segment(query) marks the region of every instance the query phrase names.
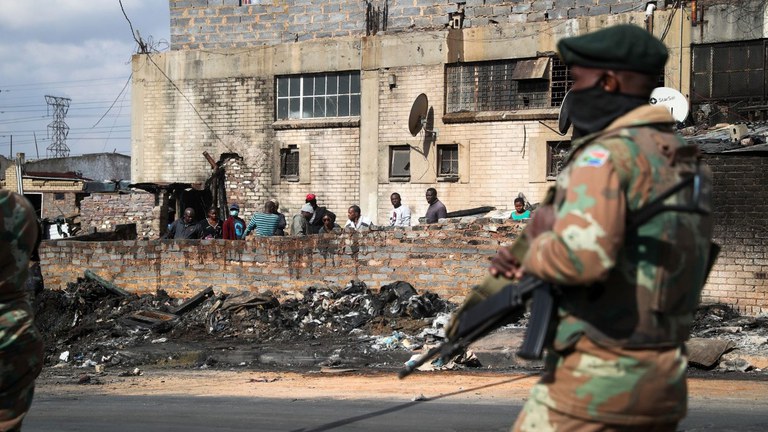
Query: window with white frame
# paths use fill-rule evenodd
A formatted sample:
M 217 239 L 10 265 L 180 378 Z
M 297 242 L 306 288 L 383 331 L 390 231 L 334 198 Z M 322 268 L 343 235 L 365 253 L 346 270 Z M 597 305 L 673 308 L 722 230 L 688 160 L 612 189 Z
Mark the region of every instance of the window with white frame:
M 555 57 L 544 57 L 450 64 L 446 66 L 446 113 L 501 111 L 559 107 L 565 94 L 572 84 L 568 67 Z
M 451 144 L 447 145 L 437 145 L 438 172 L 437 173 L 439 177 L 459 178 L 459 153 L 458 144 Z
M 347 72 L 283 76 L 276 78 L 276 120 L 340 117 L 351 117 L 360 115 L 360 73 L 355 71 Z
M 389 154 L 389 179 L 395 181 L 406 181 L 410 179 L 410 147 L 406 145 L 402 146 L 391 146 Z

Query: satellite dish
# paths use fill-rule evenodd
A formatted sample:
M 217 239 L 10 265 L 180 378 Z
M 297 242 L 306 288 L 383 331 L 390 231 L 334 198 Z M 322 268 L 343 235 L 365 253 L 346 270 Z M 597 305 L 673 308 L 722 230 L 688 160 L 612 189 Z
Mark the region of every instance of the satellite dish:
M 566 101 L 570 92 L 571 91 L 567 91 L 561 103 L 559 112 L 558 117 L 558 129 L 561 135 L 565 135 L 569 129 L 571 125 L 571 121 L 569 117 L 569 112 L 570 108 Z
M 675 89 L 667 87 L 658 87 L 652 91 L 649 102 L 652 105 L 656 105 L 663 106 L 669 109 L 674 119 L 679 123 L 683 123 L 689 114 L 689 105 L 685 96 Z
M 410 112 L 408 123 L 410 133 L 415 137 L 422 129 L 427 119 L 429 108 L 427 96 L 423 93 L 415 99 Z

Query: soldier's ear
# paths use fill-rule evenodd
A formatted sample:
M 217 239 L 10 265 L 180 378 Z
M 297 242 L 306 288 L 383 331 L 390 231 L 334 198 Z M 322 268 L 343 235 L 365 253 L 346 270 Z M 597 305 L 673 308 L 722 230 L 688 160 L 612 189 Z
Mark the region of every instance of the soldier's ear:
M 614 71 L 606 71 L 600 80 L 600 84 L 604 91 L 611 93 L 619 92 L 620 88 L 620 81 L 617 75 Z

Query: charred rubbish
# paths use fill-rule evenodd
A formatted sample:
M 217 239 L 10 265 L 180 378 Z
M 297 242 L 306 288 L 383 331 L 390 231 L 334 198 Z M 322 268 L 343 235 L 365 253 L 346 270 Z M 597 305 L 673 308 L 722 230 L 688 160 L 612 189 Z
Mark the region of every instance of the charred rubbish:
M 309 286 L 293 297 L 279 298 L 271 292 L 218 293 L 211 286 L 190 299 L 177 299 L 160 290 L 153 294 L 122 294 L 114 287 L 106 288 L 93 278 L 80 278 L 62 291 L 42 290 L 35 298 L 36 323 L 45 341 L 47 366 L 63 365 L 132 371 L 136 366 L 149 365 L 208 368 L 237 366 L 314 367 L 380 367 L 399 368 L 413 356 L 441 342 L 451 313 L 457 306 L 430 292 L 419 293 L 410 283 L 400 281 L 372 290 L 361 281 L 352 281 L 344 286 Z M 716 304 L 701 306 L 696 314 L 687 349 L 691 366 L 706 371 L 760 373 L 768 368 L 768 316 L 744 317 L 727 305 Z M 511 356 L 528 322 L 527 313 L 487 339 L 493 346 L 486 351 L 469 352 L 446 365 L 432 364 L 429 369 L 487 366 L 527 368 L 531 365 L 517 365 Z
M 340 350 L 355 350 L 372 355 L 381 351 L 392 350 L 409 351 L 443 336 L 433 326 L 443 326 L 449 313 L 456 306 L 429 292 L 420 295 L 408 282 L 396 282 L 372 291 L 361 281 L 352 281 L 345 286 L 310 286 L 294 298 L 279 299 L 271 292 L 216 293 L 211 287 L 189 300 L 172 298 L 164 291 L 141 295 L 132 294 L 124 295 L 112 287 L 106 287 L 90 275 L 70 284 L 65 291 L 44 290 L 34 299 L 38 327 L 45 339 L 46 362 L 49 366 L 63 362 L 82 367 L 104 364 L 126 368 L 147 363 L 166 361 L 175 355 L 168 352 L 178 351 L 177 357 L 183 357 L 183 350 L 199 350 L 189 364 L 193 366 L 212 367 L 219 363 L 204 347 L 252 348 L 264 344 L 283 347 L 299 345 L 311 348 L 304 351 L 321 351 L 327 345 L 331 351 L 313 358 L 314 363 L 335 363 L 328 358 L 339 357 Z M 157 355 L 145 354 L 160 346 L 170 347 L 165 350 L 157 349 Z

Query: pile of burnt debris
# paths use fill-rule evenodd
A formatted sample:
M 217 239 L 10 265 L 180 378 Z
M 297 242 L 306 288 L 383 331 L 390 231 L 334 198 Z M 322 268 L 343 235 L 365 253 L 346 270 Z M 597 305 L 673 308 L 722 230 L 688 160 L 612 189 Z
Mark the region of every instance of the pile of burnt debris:
M 189 299 L 172 298 L 164 291 L 141 295 L 126 292 L 86 270 L 85 276 L 62 291 L 43 290 L 37 293 L 34 301 L 37 325 L 45 339 L 47 365 L 66 364 L 77 366 L 115 366 L 122 367 L 152 364 L 205 347 L 222 348 L 233 352 L 221 364 L 247 364 L 242 353 L 257 346 L 271 346 L 281 350 L 309 353 L 312 357 L 307 365 L 339 365 L 341 359 L 355 359 L 346 363 L 373 365 L 380 360 L 399 367 L 407 356 L 441 342 L 451 313 L 457 306 L 430 292 L 419 293 L 407 282 L 395 282 L 373 290 L 360 281 L 351 281 L 345 286 L 310 286 L 294 297 L 279 299 L 270 292 L 217 293 L 211 286 Z M 726 304 L 704 305 L 698 309 L 687 348 L 691 364 L 699 369 L 729 371 L 767 371 L 768 347 L 768 316 L 744 317 Z M 528 313 L 499 331 L 521 332 L 528 322 Z M 212 365 L 210 355 L 205 353 L 189 363 L 190 367 Z M 480 365 L 470 354 L 467 358 L 455 362 L 465 366 Z M 155 347 L 155 356 L 147 355 Z
M 68 285 L 65 291 L 43 290 L 36 295 L 34 302 L 37 325 L 45 340 L 47 365 L 66 362 L 89 366 L 104 363 L 124 366 L 142 363 L 119 357 L 121 352 L 140 345 L 175 343 L 191 346 L 208 343 L 239 345 L 259 343 L 316 345 L 316 341 L 331 338 L 367 337 L 369 350 L 410 348 L 439 339 L 448 314 L 455 306 L 431 292 L 420 294 L 408 282 L 397 282 L 382 286 L 376 293 L 359 281 L 352 281 L 345 286 L 309 286 L 301 295 L 280 301 L 271 292 L 216 293 L 211 286 L 187 301 L 173 298 L 161 290 L 154 294 L 135 295 L 124 291 L 86 271 L 86 277 Z M 420 332 L 420 336 L 410 336 Z
M 725 371 L 736 371 L 745 372 L 749 371 L 762 372 L 768 371 L 768 316 L 764 315 L 756 316 L 744 316 L 727 304 L 714 304 L 702 305 L 696 312 L 691 332 L 691 339 L 687 344 L 689 360 L 692 366 L 709 370 L 714 369 Z

